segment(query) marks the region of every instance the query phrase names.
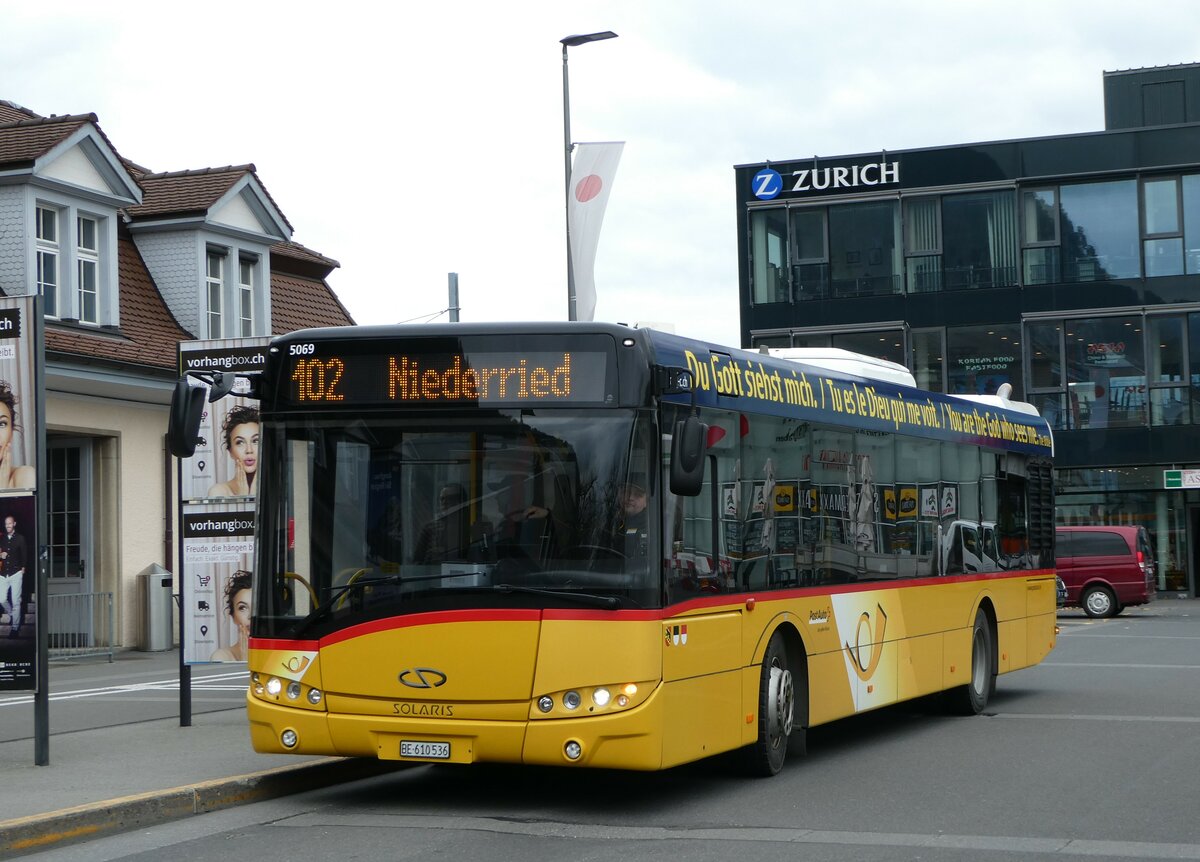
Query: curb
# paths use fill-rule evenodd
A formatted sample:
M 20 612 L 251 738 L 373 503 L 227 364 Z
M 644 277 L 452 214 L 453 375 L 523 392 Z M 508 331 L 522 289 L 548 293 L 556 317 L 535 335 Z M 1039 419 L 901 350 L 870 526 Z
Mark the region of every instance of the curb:
M 34 852 L 219 810 L 384 774 L 398 769 L 397 763 L 355 758 L 331 758 L 324 760 L 138 794 L 0 822 L 0 857 Z

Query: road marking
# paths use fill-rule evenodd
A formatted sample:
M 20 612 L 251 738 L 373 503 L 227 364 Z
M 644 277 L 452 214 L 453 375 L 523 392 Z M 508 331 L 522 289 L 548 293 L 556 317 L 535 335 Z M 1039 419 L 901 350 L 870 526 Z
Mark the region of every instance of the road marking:
M 1200 669 L 1200 665 L 1168 664 L 1115 663 L 1075 662 L 1052 662 L 1044 661 L 1037 665 L 1043 667 L 1100 668 L 1123 669 L 1184 669 L 1195 670 Z
M 154 681 L 53 692 L 49 696 L 49 701 L 65 701 L 89 698 L 116 696 L 156 691 L 178 691 L 180 684 L 178 676 Z M 240 670 L 231 672 L 201 676 L 192 678 L 191 687 L 192 691 L 214 692 L 219 691 L 246 691 L 247 670 Z M 35 699 L 31 693 L 0 698 L 0 707 L 33 704 Z M 226 684 L 236 680 L 242 683 L 239 685 Z
M 843 831 L 747 825 L 724 828 L 674 828 L 579 824 L 561 822 L 496 819 L 485 817 L 351 814 L 343 816 L 314 812 L 273 821 L 273 826 L 348 827 L 474 831 L 503 834 L 590 840 L 669 841 L 678 844 L 691 841 L 712 841 L 876 847 L 918 848 L 1049 855 L 1075 857 L 1086 856 L 1135 859 L 1200 860 L 1200 844 L 1111 841 L 1062 837 L 1033 837 Z
M 1101 721 L 1167 723 L 1185 723 L 1200 724 L 1200 717 L 1192 716 L 1141 716 L 1119 715 L 1073 714 L 1037 714 L 996 712 L 998 713 L 989 713 L 989 717 L 1004 718 L 1066 720 Z

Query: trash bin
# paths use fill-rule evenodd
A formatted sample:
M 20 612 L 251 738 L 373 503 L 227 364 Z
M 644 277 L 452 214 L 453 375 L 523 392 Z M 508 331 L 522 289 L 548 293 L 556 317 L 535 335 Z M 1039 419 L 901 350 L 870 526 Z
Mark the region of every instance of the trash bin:
M 157 564 L 153 564 L 138 574 L 139 588 L 139 630 L 138 649 L 142 651 L 164 651 L 172 648 L 174 608 L 171 573 Z

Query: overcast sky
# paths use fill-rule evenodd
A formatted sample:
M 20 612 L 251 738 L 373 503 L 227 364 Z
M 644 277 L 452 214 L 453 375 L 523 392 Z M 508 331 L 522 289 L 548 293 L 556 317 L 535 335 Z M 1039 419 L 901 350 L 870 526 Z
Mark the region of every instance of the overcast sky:
M 620 38 L 570 49 L 569 65 L 572 140 L 626 142 L 605 217 L 595 268 L 598 320 L 669 323 L 679 332 L 726 344 L 739 343 L 734 165 L 1103 129 L 1102 71 L 1200 61 L 1200 3 L 1189 0 L 1041 0 L 889 2 L 806 0 L 751 4 L 705 0 L 551 0 L 531 2 L 267 2 L 6 4 L 0 14 L 0 97 L 44 115 L 94 112 L 119 153 L 157 172 L 250 163 L 295 229 L 293 239 L 342 263 L 329 282 L 358 323 L 447 320 L 447 273 L 459 273 L 461 320 L 567 319 L 561 37 L 612 29 Z

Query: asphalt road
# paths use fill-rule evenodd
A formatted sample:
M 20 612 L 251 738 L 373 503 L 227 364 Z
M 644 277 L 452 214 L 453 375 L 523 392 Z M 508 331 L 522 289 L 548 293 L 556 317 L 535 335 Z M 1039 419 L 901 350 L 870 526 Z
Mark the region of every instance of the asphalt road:
M 190 862 L 246 857 L 261 861 L 308 858 L 503 860 L 510 859 L 733 860 L 897 860 L 1200 859 L 1200 603 L 1165 600 L 1113 620 L 1091 621 L 1072 611 L 1062 614 L 1059 645 L 1043 665 L 1003 676 L 985 716 L 951 719 L 926 702 L 892 708 L 812 730 L 808 758 L 792 762 L 774 779 L 745 779 L 722 759 L 653 774 L 503 767 L 419 767 L 359 782 L 206 815 L 26 858 L 63 860 L 166 859 Z

